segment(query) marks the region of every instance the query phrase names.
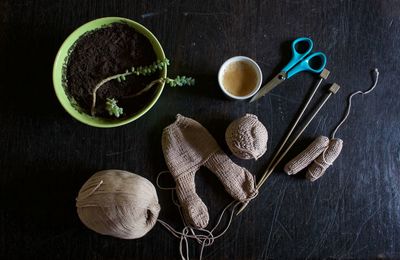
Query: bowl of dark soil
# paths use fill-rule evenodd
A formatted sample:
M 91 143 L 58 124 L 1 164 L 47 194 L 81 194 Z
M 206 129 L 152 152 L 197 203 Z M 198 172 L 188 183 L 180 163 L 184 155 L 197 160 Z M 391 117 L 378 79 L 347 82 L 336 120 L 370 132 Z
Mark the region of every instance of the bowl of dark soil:
M 53 69 L 53 83 L 57 98 L 68 113 L 81 122 L 91 126 L 100 127 L 114 127 L 123 125 L 133 121 L 142 116 L 154 106 L 161 94 L 164 87 L 166 78 L 168 61 L 160 44 L 154 35 L 142 25 L 129 19 L 117 17 L 107 17 L 91 21 L 78 28 L 65 40 L 57 54 Z

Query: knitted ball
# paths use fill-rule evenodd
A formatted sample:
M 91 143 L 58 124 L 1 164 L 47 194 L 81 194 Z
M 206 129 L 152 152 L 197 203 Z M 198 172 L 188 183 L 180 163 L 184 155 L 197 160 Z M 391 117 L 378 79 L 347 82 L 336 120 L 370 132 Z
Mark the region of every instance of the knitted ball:
M 154 185 L 146 179 L 136 174 L 120 170 L 105 170 L 96 173 L 87 180 L 80 190 L 76 201 L 77 213 L 82 222 L 90 229 L 101 234 L 108 235 L 124 239 L 135 239 L 143 236 L 152 229 L 156 222 L 160 209 L 156 192 Z
M 262 156 L 266 152 L 267 148 L 268 134 L 267 130 L 263 124 L 258 120 L 257 116 L 250 114 L 246 114 L 246 115 L 233 121 L 228 127 L 225 134 L 225 138 L 228 145 L 233 154 L 239 158 L 244 159 L 254 159 L 256 160 Z

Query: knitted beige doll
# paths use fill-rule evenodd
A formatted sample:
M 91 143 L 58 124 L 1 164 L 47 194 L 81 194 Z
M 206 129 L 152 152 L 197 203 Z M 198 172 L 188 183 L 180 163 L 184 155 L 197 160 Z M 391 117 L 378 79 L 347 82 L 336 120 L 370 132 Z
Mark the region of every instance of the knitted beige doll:
M 255 183 L 252 174 L 244 168 L 237 165 L 223 152 L 215 140 L 207 130 L 201 124 L 194 120 L 178 114 L 174 123 L 168 126 L 163 130 L 162 139 L 162 146 L 164 155 L 168 168 L 175 180 L 176 184 L 176 193 L 183 211 L 183 215 L 187 224 L 197 228 L 203 228 L 207 226 L 209 220 L 209 216 L 207 208 L 196 192 L 195 185 L 195 174 L 202 165 L 210 169 L 217 176 L 224 186 L 227 192 L 235 199 L 239 201 L 244 202 L 254 197 L 257 192 L 255 188 Z

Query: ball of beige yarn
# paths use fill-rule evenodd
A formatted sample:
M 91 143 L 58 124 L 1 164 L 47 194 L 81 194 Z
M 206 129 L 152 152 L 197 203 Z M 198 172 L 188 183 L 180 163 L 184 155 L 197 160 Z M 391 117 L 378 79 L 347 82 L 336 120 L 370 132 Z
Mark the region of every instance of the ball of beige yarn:
M 225 138 L 228 146 L 234 155 L 242 159 L 258 159 L 266 152 L 267 148 L 268 134 L 267 130 L 263 124 L 258 120 L 257 116 L 250 114 L 246 114 L 246 115 L 233 121 L 228 127 L 225 134 Z
M 156 192 L 154 185 L 148 180 L 136 174 L 130 172 L 119 170 L 105 170 L 96 173 L 87 180 L 80 190 L 76 202 L 77 212 L 82 222 L 90 229 L 101 234 L 108 235 L 124 239 L 135 239 L 143 236 L 152 229 L 156 222 L 160 209 Z

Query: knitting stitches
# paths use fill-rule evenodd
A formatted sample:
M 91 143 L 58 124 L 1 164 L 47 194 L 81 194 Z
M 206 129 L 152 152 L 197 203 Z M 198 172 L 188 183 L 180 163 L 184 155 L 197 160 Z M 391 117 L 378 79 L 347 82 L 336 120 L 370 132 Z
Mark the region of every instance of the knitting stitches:
M 266 152 L 267 148 L 268 134 L 267 130 L 263 124 L 258 120 L 257 116 L 250 114 L 246 114 L 246 115 L 233 121 L 228 127 L 225 134 L 225 139 L 228 146 L 234 155 L 242 159 L 258 159 Z
M 297 173 L 306 167 L 314 160 L 328 147 L 329 143 L 329 138 L 324 136 L 319 136 L 302 152 L 293 159 L 286 164 L 284 168 L 284 170 L 288 175 L 292 175 Z
M 162 139 L 162 146 L 164 155 L 168 168 L 175 180 L 176 184 L 176 192 L 181 205 L 185 221 L 190 225 L 197 228 L 203 228 L 208 224 L 209 216 L 207 208 L 196 193 L 194 180 L 195 174 L 199 169 L 203 165 L 212 171 L 219 179 L 223 184 L 226 190 L 235 200 L 242 201 L 246 201 L 254 197 L 257 192 L 255 186 L 253 176 L 246 169 L 239 166 L 232 162 L 220 148 L 215 140 L 207 130 L 195 120 L 184 117 L 178 114 L 175 122 L 164 129 Z

